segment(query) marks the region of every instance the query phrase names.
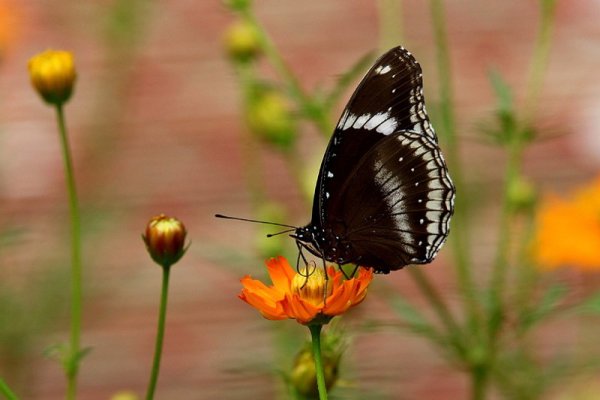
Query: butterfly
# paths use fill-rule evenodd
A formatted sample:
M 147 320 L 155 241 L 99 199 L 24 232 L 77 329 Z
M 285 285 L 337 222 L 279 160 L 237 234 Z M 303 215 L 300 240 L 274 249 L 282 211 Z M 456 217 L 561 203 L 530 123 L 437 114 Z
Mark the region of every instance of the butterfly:
M 450 220 L 454 210 L 455 188 L 450 177 L 434 131 L 427 114 L 423 94 L 422 68 L 409 51 L 396 46 L 380 57 L 363 78 L 342 113 L 324 155 L 317 180 L 310 223 L 302 227 L 270 223 L 291 228 L 301 257 L 303 249 L 324 260 L 342 265 L 350 263 L 371 268 L 380 273 L 388 273 L 411 264 L 426 264 L 433 260 L 448 236 Z M 229 217 L 217 213 L 217 217 L 264 223 L 268 222 Z
M 296 228 L 292 235 L 300 249 L 304 248 L 317 257 L 341 265 L 350 263 L 373 268 L 376 272 L 387 273 L 411 264 L 426 264 L 433 260 L 448 236 L 450 220 L 454 210 L 455 188 L 450 177 L 434 131 L 425 108 L 421 67 L 409 51 L 401 47 L 394 47 L 377 60 L 361 81 L 341 115 L 324 155 L 317 180 L 310 223 L 303 227 Z

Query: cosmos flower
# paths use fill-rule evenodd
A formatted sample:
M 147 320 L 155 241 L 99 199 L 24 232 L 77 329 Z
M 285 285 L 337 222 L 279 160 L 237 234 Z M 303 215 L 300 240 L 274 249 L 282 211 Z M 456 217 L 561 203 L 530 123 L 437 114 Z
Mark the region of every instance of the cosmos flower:
M 327 280 L 322 269 L 311 265 L 301 268 L 299 272 L 295 271 L 284 257 L 278 257 L 267 260 L 266 264 L 273 285 L 267 286 L 260 281 L 247 276 L 241 279 L 243 287 L 240 298 L 257 309 L 266 318 L 272 320 L 295 319 L 300 323 L 307 325 L 313 322 L 326 323 L 333 317 L 341 314 L 363 301 L 366 295 L 368 286 L 372 280 L 373 274 L 371 269 L 360 268 L 357 277 L 345 280 L 342 272 L 332 267 L 327 268 Z
M 600 177 L 589 184 L 577 189 L 568 198 L 561 198 L 555 195 L 544 198 L 539 208 L 533 244 L 533 252 L 534 258 L 542 269 L 552 269 L 562 266 L 570 266 L 584 270 L 600 270 Z

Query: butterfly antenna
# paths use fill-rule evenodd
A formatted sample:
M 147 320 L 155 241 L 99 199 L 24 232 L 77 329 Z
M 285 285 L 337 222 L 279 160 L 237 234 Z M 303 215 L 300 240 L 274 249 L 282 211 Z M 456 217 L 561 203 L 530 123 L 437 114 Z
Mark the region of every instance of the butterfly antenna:
M 268 238 L 279 235 L 295 231 L 296 230 L 295 226 L 294 228 L 288 229 L 275 233 L 266 235 Z
M 256 223 L 265 224 L 284 227 L 290 228 L 292 229 L 288 230 L 271 235 L 269 236 L 277 235 L 283 233 L 290 232 L 293 230 L 297 229 L 297 227 L 290 225 L 271 222 L 251 219 L 236 217 L 228 216 L 220 214 L 215 214 L 215 217 L 218 218 L 225 219 L 242 221 Z

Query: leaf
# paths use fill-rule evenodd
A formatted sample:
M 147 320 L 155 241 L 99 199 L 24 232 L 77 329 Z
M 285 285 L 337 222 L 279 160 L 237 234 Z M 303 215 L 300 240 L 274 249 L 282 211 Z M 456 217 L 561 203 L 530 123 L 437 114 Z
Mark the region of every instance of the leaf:
M 513 108 L 513 97 L 511 89 L 504 79 L 497 70 L 491 69 L 488 73 L 488 78 L 496 95 L 499 111 L 505 111 L 512 112 Z
M 395 312 L 399 314 L 407 328 L 412 332 L 426 336 L 437 342 L 443 341 L 442 337 L 437 331 L 434 326 L 430 324 L 428 320 L 411 304 L 399 296 L 396 296 L 390 300 L 390 304 Z
M 551 316 L 553 316 L 559 305 L 564 298 L 568 291 L 567 288 L 561 285 L 555 285 L 550 287 L 549 287 L 540 300 L 532 309 L 526 310 L 521 316 L 521 329 L 524 331 L 531 329 L 535 325 Z
M 594 293 L 587 298 L 582 301 L 579 305 L 575 307 L 575 311 L 585 314 L 591 314 L 596 315 L 600 314 L 600 291 L 595 293 Z

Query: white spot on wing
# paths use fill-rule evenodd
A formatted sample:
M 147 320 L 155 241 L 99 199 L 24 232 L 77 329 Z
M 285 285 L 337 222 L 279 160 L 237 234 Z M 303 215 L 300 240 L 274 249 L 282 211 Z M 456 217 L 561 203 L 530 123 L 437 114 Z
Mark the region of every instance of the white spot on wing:
M 389 115 L 389 113 L 377 113 L 365 124 L 364 128 L 368 130 L 371 130 L 383 123 L 384 121 L 388 119 Z
M 349 114 L 345 121 L 345 122 L 342 128 L 340 129 L 344 130 L 348 129 L 353 125 L 357 118 L 357 116 L 353 114 Z
M 395 132 L 397 125 L 397 120 L 394 118 L 390 118 L 377 127 L 376 131 L 384 135 L 389 135 Z
M 375 69 L 375 73 L 382 75 L 387 73 L 391 70 L 391 66 L 389 65 L 385 65 L 387 66 L 380 66 Z
M 353 124 L 353 128 L 358 129 L 362 128 L 367 121 L 371 118 L 371 114 L 364 114 L 362 115 L 355 120 L 357 121 Z

